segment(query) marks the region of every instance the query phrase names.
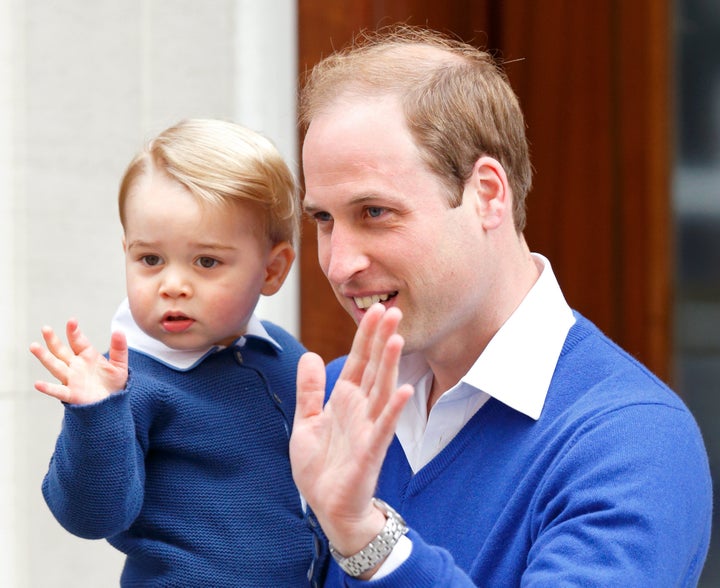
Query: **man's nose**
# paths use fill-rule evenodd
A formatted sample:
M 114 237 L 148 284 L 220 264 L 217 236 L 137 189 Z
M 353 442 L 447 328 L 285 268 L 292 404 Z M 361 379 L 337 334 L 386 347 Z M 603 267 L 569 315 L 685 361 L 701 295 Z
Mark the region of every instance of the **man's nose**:
M 333 284 L 341 284 L 349 280 L 358 273 L 366 269 L 369 265 L 369 258 L 366 252 L 368 244 L 363 236 L 336 225 L 330 238 L 320 246 L 320 258 L 325 260 L 324 267 L 325 273 L 329 281 Z

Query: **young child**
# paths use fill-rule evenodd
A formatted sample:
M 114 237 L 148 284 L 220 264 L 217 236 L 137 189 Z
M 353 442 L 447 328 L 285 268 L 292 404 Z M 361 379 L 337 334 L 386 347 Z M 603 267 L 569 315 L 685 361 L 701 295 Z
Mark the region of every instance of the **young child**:
M 42 331 L 46 347 L 34 342 L 29 349 L 59 383 L 37 382 L 35 388 L 66 403 L 63 426 L 41 490 L 56 519 L 71 533 L 87 538 L 104 538 L 127 555 L 121 581 L 123 586 L 300 586 L 308 583 L 307 574 L 312 562 L 313 540 L 290 469 L 287 445 L 294 412 L 296 367 L 304 348 L 284 330 L 253 315 L 260 295 L 273 295 L 280 288 L 292 264 L 299 223 L 299 204 L 292 174 L 270 141 L 240 126 L 215 120 L 186 120 L 162 132 L 130 164 L 122 180 L 119 192 L 129 311 L 121 309 L 114 324 L 126 324 L 128 335 L 114 328 L 107 358 L 94 349 L 73 318 L 67 322 L 66 344 L 47 326 Z

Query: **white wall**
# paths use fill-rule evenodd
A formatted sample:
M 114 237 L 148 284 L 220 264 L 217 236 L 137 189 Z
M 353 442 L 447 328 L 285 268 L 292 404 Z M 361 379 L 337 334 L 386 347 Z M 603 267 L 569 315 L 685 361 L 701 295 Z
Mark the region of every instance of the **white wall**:
M 110 316 L 125 293 L 120 228 L 116 212 L 116 188 L 125 165 L 146 139 L 183 117 L 202 116 L 234 119 L 271 137 L 294 167 L 297 160 L 295 115 L 296 21 L 295 0 L 123 0 L 53 2 L 49 0 L 0 0 L 0 311 L 3 321 L 0 349 L 0 587 L 101 587 L 117 585 L 123 558 L 103 541 L 86 541 L 71 536 L 55 522 L 41 498 L 40 485 L 61 423 L 61 404 L 34 391 L 32 381 L 43 376 L 43 370 L 26 349 L 45 323 L 61 330 L 67 317 L 76 316 L 99 348 L 107 346 Z M 295 271 L 280 294 L 261 303 L 259 313 L 298 334 L 297 276 Z

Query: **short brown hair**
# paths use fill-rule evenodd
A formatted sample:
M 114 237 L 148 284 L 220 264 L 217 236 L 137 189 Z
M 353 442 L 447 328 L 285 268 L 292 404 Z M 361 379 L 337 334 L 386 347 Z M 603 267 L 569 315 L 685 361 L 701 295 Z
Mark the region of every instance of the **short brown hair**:
M 121 181 L 119 192 L 119 210 L 121 222 L 125 228 L 125 202 L 136 181 L 152 169 L 159 169 L 181 184 L 202 201 L 218 204 L 242 201 L 256 205 L 265 223 L 263 229 L 272 244 L 287 241 L 294 245 L 298 238 L 300 211 L 298 191 L 293 175 L 280 154 L 272 143 L 260 134 L 235 123 L 212 119 L 186 119 L 165 130 L 147 144 L 143 150 L 131 161 Z
M 364 31 L 347 47 L 326 57 L 309 72 L 300 96 L 300 122 L 307 128 L 315 115 L 344 95 L 396 94 L 402 102 L 408 127 L 429 168 L 439 176 L 451 191 L 450 206 L 459 206 L 465 184 L 477 159 L 485 154 L 497 159 L 506 171 L 513 194 L 513 218 L 518 233 L 524 229 L 526 220 L 525 198 L 531 187 L 532 172 L 522 110 L 505 74 L 490 54 L 466 43 L 427 29 L 405 25 L 395 25 L 374 31 Z

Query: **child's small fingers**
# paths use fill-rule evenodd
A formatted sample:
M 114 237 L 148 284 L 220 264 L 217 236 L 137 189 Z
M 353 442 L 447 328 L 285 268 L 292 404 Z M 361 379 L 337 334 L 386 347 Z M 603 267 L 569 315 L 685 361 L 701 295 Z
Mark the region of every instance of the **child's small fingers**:
M 37 381 L 35 384 L 35 389 L 42 393 L 57 399 L 63 402 L 68 402 L 71 398 L 70 390 L 67 386 L 43 381 Z
M 36 342 L 32 342 L 29 347 L 30 352 L 36 357 L 39 359 L 38 355 L 42 353 L 43 348 L 40 344 Z
M 51 327 L 46 326 L 42 328 L 42 335 L 48 350 L 54 356 L 66 364 L 69 364 L 73 356 L 71 349 L 65 345 L 63 343 Z
M 78 323 L 75 319 L 71 319 L 67 322 L 66 329 L 66 335 L 70 348 L 75 355 L 79 355 L 87 349 L 91 347 L 91 343 L 85 334 L 79 327 Z
M 54 377 L 64 384 L 67 380 L 67 372 L 68 366 L 63 360 L 59 359 L 52 353 L 38 343 L 32 343 L 30 346 L 30 351 L 50 373 Z
M 128 362 L 128 350 L 126 336 L 121 332 L 112 332 L 108 357 L 111 363 L 115 365 L 127 366 Z

